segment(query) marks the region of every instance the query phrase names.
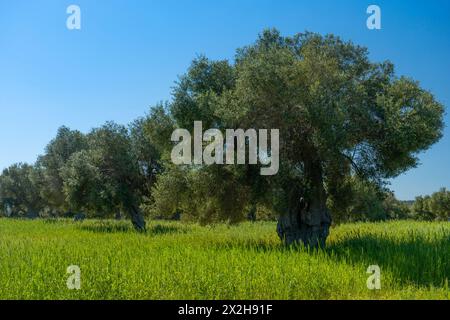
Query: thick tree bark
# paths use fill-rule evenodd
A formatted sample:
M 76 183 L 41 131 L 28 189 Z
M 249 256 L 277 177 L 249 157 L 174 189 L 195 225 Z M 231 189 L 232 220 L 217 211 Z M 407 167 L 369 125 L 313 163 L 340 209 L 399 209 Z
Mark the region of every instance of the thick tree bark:
M 146 223 L 144 218 L 140 210 L 136 206 L 132 206 L 129 210 L 131 221 L 136 231 L 141 232 L 146 232 Z
M 323 183 L 322 169 L 319 161 L 310 161 L 305 164 L 305 172 L 309 185 L 309 189 L 303 194 L 294 194 L 290 196 L 288 212 L 279 218 L 277 232 L 281 240 L 287 245 L 298 244 L 302 244 L 308 247 L 316 248 L 325 246 L 331 224 L 331 217 L 326 205 L 327 198 Z

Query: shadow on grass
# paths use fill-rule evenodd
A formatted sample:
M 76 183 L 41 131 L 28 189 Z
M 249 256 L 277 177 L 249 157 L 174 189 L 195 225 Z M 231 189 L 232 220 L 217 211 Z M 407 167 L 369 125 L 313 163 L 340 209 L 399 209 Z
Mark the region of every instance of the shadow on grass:
M 97 233 L 106 233 L 110 234 L 115 233 L 131 233 L 136 232 L 131 223 L 123 222 L 118 222 L 114 223 L 108 222 L 96 222 L 94 223 L 82 224 L 78 227 L 82 230 Z M 188 231 L 183 228 L 172 226 L 158 224 L 149 226 L 147 230 L 146 235 L 157 235 L 174 234 L 178 233 L 179 234 L 185 233 Z
M 230 241 L 221 241 L 213 242 L 208 245 L 210 247 L 214 247 L 218 249 L 223 249 L 227 250 L 232 249 L 249 250 L 261 252 L 267 252 L 277 250 L 290 250 L 290 249 L 280 244 L 276 244 L 268 242 L 262 239 L 242 239 L 238 240 L 234 239 Z
M 383 274 L 383 270 L 389 271 L 401 283 L 412 283 L 419 286 L 445 286 L 445 282 L 450 278 L 450 235 L 440 239 L 429 239 L 419 236 L 412 239 L 395 240 L 373 235 L 359 235 L 352 238 L 348 238 L 338 242 L 328 245 L 325 251 L 327 255 L 334 259 L 352 264 L 358 263 L 362 263 L 368 266 L 373 265 L 379 265 Z
M 400 284 L 413 284 L 419 286 L 426 286 L 445 287 L 446 280 L 450 279 L 450 236 L 445 236 L 441 238 L 429 239 L 423 236 L 416 236 L 411 239 L 394 239 L 373 235 L 355 235 L 328 245 L 325 249 L 319 249 L 319 253 L 323 253 L 325 258 L 339 262 L 343 262 L 351 265 L 360 264 L 366 266 L 377 265 L 381 268 L 381 272 L 386 271 L 393 275 Z M 231 240 L 214 242 L 209 245 L 221 249 L 227 250 L 234 249 L 249 250 L 261 252 L 279 251 L 288 253 L 303 252 L 313 255 L 318 254 L 317 249 L 309 249 L 302 246 L 292 246 L 288 247 L 281 244 L 261 239 L 235 239 Z
M 184 234 L 188 231 L 184 228 L 172 226 L 158 224 L 150 227 L 147 232 L 153 235 L 157 235 L 174 234 Z
M 133 228 L 131 224 L 125 223 L 114 223 L 100 222 L 96 222 L 94 223 L 90 222 L 86 224 L 82 224 L 78 227 L 82 230 L 97 233 L 128 233 L 133 231 Z

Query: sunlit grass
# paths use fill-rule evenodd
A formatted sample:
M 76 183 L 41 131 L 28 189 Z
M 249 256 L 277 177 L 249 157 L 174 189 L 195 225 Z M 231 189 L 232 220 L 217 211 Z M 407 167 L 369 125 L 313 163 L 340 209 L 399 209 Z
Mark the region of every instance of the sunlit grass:
M 148 234 L 136 234 L 128 222 L 104 221 L 86 221 L 82 223 L 67 221 L 27 221 L 0 219 L 0 299 L 449 299 L 448 280 L 450 276 L 450 223 L 399 222 L 343 225 L 333 229 L 326 250 L 311 251 L 283 248 L 276 235 L 274 223 L 247 223 L 232 227 L 224 225 L 204 227 L 173 222 L 150 222 Z M 368 290 L 366 283 L 369 275 L 366 271 L 369 265 L 380 265 L 382 272 L 382 289 L 377 291 Z M 66 288 L 66 270 L 69 265 L 78 265 L 81 269 L 81 290 L 75 291 Z

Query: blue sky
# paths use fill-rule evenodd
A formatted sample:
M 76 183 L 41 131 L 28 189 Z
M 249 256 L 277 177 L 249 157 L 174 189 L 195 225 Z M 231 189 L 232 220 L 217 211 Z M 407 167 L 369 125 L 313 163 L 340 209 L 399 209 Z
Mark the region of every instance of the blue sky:
M 277 27 L 285 36 L 307 30 L 322 33 L 333 33 L 368 47 L 374 61 L 391 60 L 396 66 L 396 73 L 413 77 L 434 94 L 446 106 L 450 105 L 450 1 L 410 1 L 318 0 L 314 1 L 286 0 L 140 0 L 70 0 L 38 0 L 34 1 L 14 0 L 0 0 L 0 169 L 17 162 L 33 162 L 62 124 L 85 131 L 108 120 L 126 123 L 144 114 L 151 105 L 170 98 L 170 91 L 178 75 L 182 75 L 196 54 L 204 54 L 213 59 L 232 59 L 236 48 L 253 42 L 264 28 Z M 417 195 L 430 193 L 442 187 L 450 188 L 450 132 L 446 127 L 444 139 L 421 156 L 421 166 L 394 180 L 391 187 L 400 199 L 412 199 Z M 371 31 L 366 28 L 366 10 L 369 4 L 378 4 L 382 11 L 382 30 Z M 71 3 L 81 7 L 81 30 L 70 31 L 66 27 L 66 9 Z M 446 114 L 446 125 L 450 119 Z

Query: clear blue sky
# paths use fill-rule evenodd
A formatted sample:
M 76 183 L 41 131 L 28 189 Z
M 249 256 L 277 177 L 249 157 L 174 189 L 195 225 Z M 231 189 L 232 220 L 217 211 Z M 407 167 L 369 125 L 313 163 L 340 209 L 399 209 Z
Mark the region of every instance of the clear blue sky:
M 204 54 L 214 59 L 232 58 L 236 48 L 253 42 L 259 32 L 268 27 L 277 27 L 283 34 L 290 35 L 307 30 L 322 33 L 334 33 L 369 48 L 372 59 L 378 61 L 389 59 L 395 63 L 398 74 L 411 76 L 436 95 L 437 99 L 446 105 L 450 105 L 450 1 L 381 1 L 347 0 L 343 1 L 257 0 L 147 0 L 107 0 L 38 0 L 34 1 L 14 0 L 0 0 L 0 169 L 16 162 L 33 162 L 61 125 L 86 131 L 108 120 L 126 123 L 145 113 L 151 105 L 170 98 L 171 88 L 178 75 L 183 74 L 195 54 Z M 392 186 L 400 199 L 412 199 L 417 195 L 430 193 L 444 186 L 450 188 L 450 133 L 447 127 L 444 139 L 421 157 L 421 166 L 394 180 Z M 366 8 L 371 4 L 380 5 L 382 12 L 382 31 L 371 31 L 366 28 Z M 80 31 L 69 31 L 66 27 L 66 8 L 71 4 L 80 5 L 82 22 Z M 450 123 L 448 114 L 445 123 Z

